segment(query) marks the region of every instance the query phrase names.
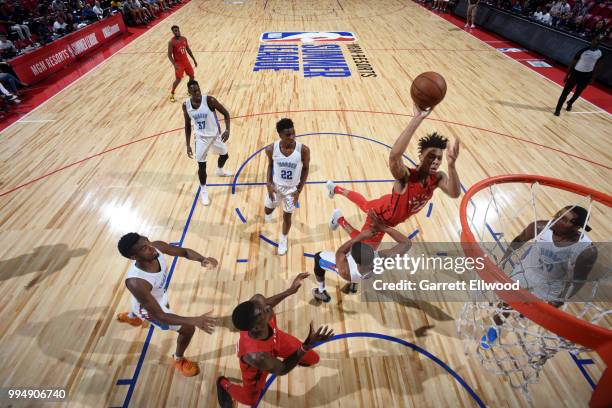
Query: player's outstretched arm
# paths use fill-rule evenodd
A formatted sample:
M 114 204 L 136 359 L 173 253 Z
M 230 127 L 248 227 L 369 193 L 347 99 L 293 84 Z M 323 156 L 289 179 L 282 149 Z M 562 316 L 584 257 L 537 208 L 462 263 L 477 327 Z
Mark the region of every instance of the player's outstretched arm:
M 271 307 L 274 307 L 282 301 L 287 297 L 296 293 L 299 289 L 301 287 L 302 281 L 310 275 L 309 273 L 299 273 L 294 279 L 290 287 L 286 290 L 280 293 L 267 298 L 265 298 L 265 303 Z
M 448 167 L 448 174 L 440 172 L 441 179 L 439 180 L 438 185 L 447 195 L 453 198 L 458 198 L 461 193 L 461 185 L 458 173 L 455 166 L 456 160 L 458 158 L 460 142 L 457 138 L 454 143 L 448 151 L 447 153 Z
M 283 361 L 274 357 L 268 353 L 262 352 L 246 354 L 243 358 L 244 362 L 261 371 L 266 371 L 278 376 L 282 376 L 287 374 L 296 367 L 303 356 L 319 342 L 327 340 L 333 336 L 333 331 L 326 326 L 321 326 L 315 333 L 313 329 L 313 324 L 311 321 L 308 336 L 301 347 L 296 350 L 293 354 Z
M 414 108 L 414 116 L 395 142 L 391 150 L 389 158 L 389 166 L 391 173 L 396 180 L 400 180 L 404 179 L 408 171 L 403 162 L 402 158 L 413 135 L 416 130 L 422 122 L 430 113 L 432 109 L 422 110 L 415 105 Z
M 214 111 L 215 110 L 219 111 L 223 115 L 224 119 L 225 126 L 226 128 L 221 137 L 224 143 L 228 140 L 230 135 L 230 115 L 227 109 L 217 100 L 213 96 L 208 96 L 207 101 L 209 108 Z
M 197 327 L 209 334 L 214 331 L 215 319 L 209 316 L 211 312 L 208 312 L 200 316 L 194 317 L 186 317 L 164 312 L 156 300 L 151 294 L 151 285 L 143 279 L 134 278 L 126 279 L 126 285 L 128 289 L 138 301 L 146 310 L 152 320 L 165 324 L 174 325 L 189 325 Z
M 189 248 L 176 247 L 162 241 L 155 241 L 150 244 L 163 253 L 172 256 L 176 256 L 184 258 L 190 260 L 200 262 L 202 266 L 210 266 L 215 267 L 218 265 L 218 261 L 214 258 L 210 257 L 205 257 L 194 250 Z

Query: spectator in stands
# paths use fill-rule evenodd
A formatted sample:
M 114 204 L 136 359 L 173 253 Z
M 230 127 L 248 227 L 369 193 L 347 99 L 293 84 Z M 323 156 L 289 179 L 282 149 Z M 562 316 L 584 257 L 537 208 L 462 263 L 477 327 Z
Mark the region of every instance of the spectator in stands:
M 434 0 L 432 10 L 436 10 L 442 12 L 446 12 L 449 2 L 449 0 Z
M 551 11 L 547 9 L 544 13 L 541 20 L 540 21 L 541 23 L 549 26 L 552 25 L 552 17 L 550 12 Z
M 593 29 L 588 31 L 587 33 L 589 37 L 594 38 L 607 38 L 609 33 L 609 28 L 606 27 L 609 20 L 605 19 L 600 19 L 602 20 L 597 21 Z
M 81 15 L 82 21 L 89 22 L 87 23 L 92 23 L 98 21 L 98 17 L 96 13 L 94 12 L 92 7 L 87 2 L 83 7 L 81 11 Z
M 572 97 L 567 103 L 566 110 L 571 112 L 573 104 L 588 85 L 595 80 L 599 70 L 602 66 L 603 54 L 599 47 L 600 43 L 600 39 L 596 36 L 591 42 L 590 46 L 579 50 L 575 55 L 564 79 L 565 86 L 559 98 L 554 114 L 555 116 L 559 116 L 564 102 L 569 94 L 575 86 L 575 91 Z
M 147 23 L 153 20 L 154 18 L 154 14 L 149 11 L 146 7 L 141 4 L 139 0 L 127 0 L 131 2 L 131 5 L 140 11 L 145 19 Z
M 3 72 L 0 72 L 0 83 L 13 94 L 18 94 L 18 87 L 26 87 L 28 84 L 23 83 L 17 78 L 11 74 Z
M 468 0 L 467 14 L 466 23 L 464 27 L 465 28 L 475 28 L 475 17 L 477 9 L 478 4 L 481 0 Z
M 65 34 L 69 31 L 69 27 L 62 15 L 63 14 L 58 14 L 56 19 L 53 25 L 53 30 L 56 35 L 61 36 Z
M 123 2 L 119 0 L 111 0 L 111 10 L 118 12 L 122 12 L 123 10 Z
M 104 14 L 104 12 L 99 2 L 99 1 L 96 0 L 92 9 L 93 11 L 96 15 L 98 19 L 99 20 L 101 20 L 103 18 Z
M 522 14 L 522 7 L 520 1 L 517 0 L 512 7 L 511 11 L 518 14 Z
M 4 35 L 0 35 L 0 53 L 3 59 L 9 59 L 15 57 L 18 53 L 18 51 L 12 42 Z
M 31 41 L 32 36 L 28 26 L 25 24 L 23 24 L 23 17 L 18 9 L 14 9 L 11 11 L 0 11 L 0 23 L 6 26 L 11 32 L 16 33 L 18 37 L 22 40 L 26 40 Z
M 540 22 L 541 22 L 542 19 L 544 14 L 541 6 L 538 6 L 537 10 L 533 13 L 532 17 L 535 21 Z
M 72 16 L 68 11 L 67 7 L 62 0 L 53 0 L 51 4 L 51 10 L 58 15 L 66 22 L 72 22 Z
M 21 100 L 15 95 L 11 93 L 0 83 L 0 94 L 1 92 L 3 98 L 6 100 L 15 104 L 17 104 L 21 103 Z

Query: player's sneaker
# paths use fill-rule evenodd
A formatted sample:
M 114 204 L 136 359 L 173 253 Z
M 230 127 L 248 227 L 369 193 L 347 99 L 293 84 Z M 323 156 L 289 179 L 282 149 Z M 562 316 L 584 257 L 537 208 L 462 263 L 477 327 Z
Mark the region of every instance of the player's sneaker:
M 197 375 L 200 371 L 197 363 L 189 360 L 185 358 L 177 359 L 173 355 L 173 364 L 176 369 L 180 371 L 183 375 L 187 377 L 191 377 Z
M 215 173 L 217 177 L 218 176 L 223 177 L 228 177 L 233 176 L 233 173 L 225 170 L 226 169 L 221 168 L 217 168 Z
M 233 401 L 230 395 L 221 384 L 222 382 L 229 381 L 226 377 L 221 376 L 217 380 L 216 385 L 217 383 L 217 394 L 218 402 L 221 408 L 233 408 Z
M 327 181 L 326 186 L 328 193 L 329 198 L 333 198 L 335 194 L 334 190 L 336 186 L 334 182 L 332 181 Z
M 136 326 L 141 326 L 143 322 L 143 320 L 136 316 L 132 317 L 129 316 L 129 312 L 122 312 L 117 315 L 117 320 L 122 323 L 127 323 L 133 326 L 138 327 Z
M 341 210 L 337 209 L 334 209 L 331 216 L 328 224 L 330 229 L 334 232 L 338 227 L 339 226 L 338 219 L 342 217 L 342 215 Z
M 174 94 L 170 94 L 169 99 L 170 102 L 176 102 L 175 96 Z
M 288 241 L 287 236 L 281 234 L 278 245 L 278 255 L 285 255 L 287 251 Z
M 200 196 L 202 203 L 204 206 L 208 206 L 210 204 L 210 200 L 206 191 L 205 190 L 201 190 L 200 192 Z
M 486 350 L 490 349 L 493 345 L 493 344 L 498 337 L 498 330 L 495 326 L 491 326 L 488 330 L 486 334 L 481 338 L 480 346 L 484 349 Z
M 331 301 L 331 297 L 329 295 L 326 290 L 321 291 L 320 292 L 318 288 L 313 288 L 312 292 L 313 296 L 316 300 L 321 301 L 327 303 Z
M 350 282 L 350 283 L 345 284 L 341 289 L 342 292 L 346 294 L 354 294 L 358 292 L 358 283 L 354 282 Z
M 568 102 L 566 106 L 566 111 L 572 111 L 572 104 Z

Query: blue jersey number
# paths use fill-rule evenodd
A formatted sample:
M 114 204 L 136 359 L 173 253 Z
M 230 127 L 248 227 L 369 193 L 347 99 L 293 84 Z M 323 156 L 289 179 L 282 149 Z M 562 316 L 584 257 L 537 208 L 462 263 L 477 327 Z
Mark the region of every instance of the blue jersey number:
M 280 173 L 281 179 L 288 180 L 292 180 L 292 174 L 293 174 L 291 170 L 281 170 L 281 175 Z
M 198 130 L 204 130 L 205 128 L 205 123 L 207 122 L 203 121 L 200 121 L 196 122 Z

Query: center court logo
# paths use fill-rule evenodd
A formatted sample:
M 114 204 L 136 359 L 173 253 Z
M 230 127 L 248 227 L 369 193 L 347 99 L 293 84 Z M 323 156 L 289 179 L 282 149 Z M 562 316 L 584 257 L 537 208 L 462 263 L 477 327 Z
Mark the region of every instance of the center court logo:
M 361 77 L 373 77 L 377 76 L 360 46 L 356 43 L 357 39 L 354 33 L 350 32 L 265 32 L 260 37 L 260 45 L 253 71 L 256 72 L 273 70 L 274 71 L 288 70 L 293 71 L 302 71 L 305 78 L 320 77 L 334 78 L 341 77 L 348 77 L 352 75 L 341 45 L 336 43 L 345 43 L 350 54 Z

